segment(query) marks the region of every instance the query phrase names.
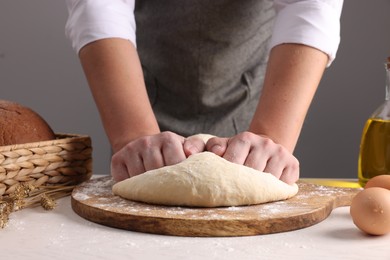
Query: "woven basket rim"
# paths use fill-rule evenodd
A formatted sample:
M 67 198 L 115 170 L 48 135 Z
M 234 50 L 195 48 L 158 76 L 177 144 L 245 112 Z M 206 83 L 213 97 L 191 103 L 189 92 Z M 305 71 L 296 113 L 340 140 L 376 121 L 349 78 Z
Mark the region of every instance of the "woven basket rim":
M 38 142 L 34 142 L 14 145 L 0 146 L 0 197 L 4 194 L 11 194 L 20 183 L 29 183 L 33 185 L 40 186 L 58 184 L 71 185 L 77 184 L 89 179 L 92 175 L 92 145 L 91 138 L 87 135 L 60 133 L 55 133 L 56 139 Z
M 13 151 L 11 150 L 22 149 L 27 149 L 32 148 L 41 147 L 59 144 L 66 142 L 80 140 L 86 139 L 90 139 L 90 136 L 81 134 L 61 133 L 55 133 L 56 139 L 48 140 L 44 141 L 34 142 L 19 144 L 0 146 L 0 152 Z

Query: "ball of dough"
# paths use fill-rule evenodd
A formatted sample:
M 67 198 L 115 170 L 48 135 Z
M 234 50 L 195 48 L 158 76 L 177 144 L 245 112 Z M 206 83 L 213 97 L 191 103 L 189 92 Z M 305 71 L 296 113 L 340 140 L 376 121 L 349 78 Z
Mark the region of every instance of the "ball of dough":
M 297 194 L 298 188 L 297 184 L 290 185 L 281 181 L 271 174 L 258 171 L 252 168 L 230 162 L 210 152 L 204 152 L 195 154 L 178 164 L 155 169 L 117 183 L 113 187 L 113 193 L 126 199 L 153 204 L 177 206 L 204 207 L 234 206 L 258 204 L 287 199 Z
M 0 146 L 33 142 L 49 140 L 55 139 L 55 135 L 53 131 L 46 121 L 41 116 L 31 109 L 14 102 L 4 100 L 0 100 Z

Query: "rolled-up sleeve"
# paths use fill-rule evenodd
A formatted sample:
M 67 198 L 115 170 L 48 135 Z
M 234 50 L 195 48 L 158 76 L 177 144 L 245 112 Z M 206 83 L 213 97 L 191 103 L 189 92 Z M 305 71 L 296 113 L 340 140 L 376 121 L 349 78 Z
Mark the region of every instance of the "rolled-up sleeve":
M 328 55 L 329 58 L 328 67 L 335 58 L 340 41 L 340 19 L 342 8 L 343 0 L 274 0 L 277 15 L 274 27 L 274 31 L 270 43 L 271 48 L 277 45 L 285 43 L 295 43 L 307 45 L 319 49 Z
M 73 49 L 78 53 L 82 47 L 89 43 L 100 39 L 109 38 L 121 38 L 129 40 L 136 46 L 136 34 L 135 36 L 136 25 L 134 15 L 134 0 L 66 0 L 68 11 L 68 17 L 65 28 L 65 34 L 70 39 Z

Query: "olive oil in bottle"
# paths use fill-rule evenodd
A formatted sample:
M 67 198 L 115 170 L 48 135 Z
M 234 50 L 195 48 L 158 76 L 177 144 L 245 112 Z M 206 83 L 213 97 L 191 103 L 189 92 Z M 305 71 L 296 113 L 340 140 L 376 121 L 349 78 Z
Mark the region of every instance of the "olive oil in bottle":
M 390 176 L 390 99 L 390 56 L 385 64 L 386 74 L 386 97 L 385 101 L 370 117 L 365 124 L 362 135 L 360 146 L 360 150 L 358 162 L 358 175 L 359 183 L 363 188 L 368 180 L 378 175 L 389 174 Z

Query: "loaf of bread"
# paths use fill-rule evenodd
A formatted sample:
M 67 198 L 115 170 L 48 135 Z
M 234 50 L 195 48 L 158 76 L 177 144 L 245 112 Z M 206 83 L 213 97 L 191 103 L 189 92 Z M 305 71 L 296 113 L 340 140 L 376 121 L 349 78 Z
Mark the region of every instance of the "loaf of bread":
M 16 144 L 21 144 L 55 139 L 55 134 L 49 125 L 41 116 L 31 109 L 14 102 L 6 100 L 0 100 L 0 146 Z

